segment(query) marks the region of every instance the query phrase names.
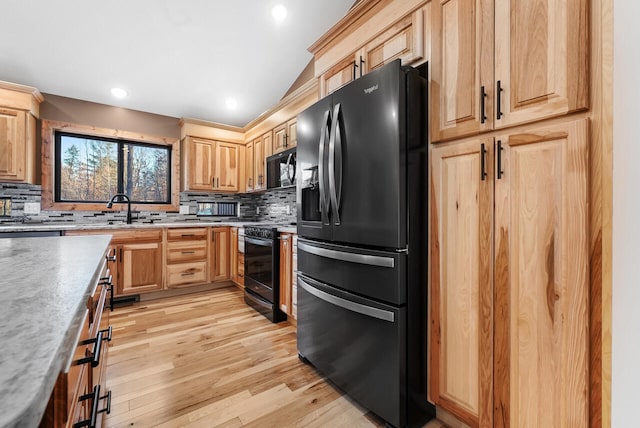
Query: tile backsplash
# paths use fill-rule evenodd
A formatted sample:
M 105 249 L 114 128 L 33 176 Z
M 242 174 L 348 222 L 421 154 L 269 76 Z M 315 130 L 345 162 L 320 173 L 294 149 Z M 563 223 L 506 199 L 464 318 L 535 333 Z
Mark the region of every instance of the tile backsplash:
M 211 220 L 230 221 L 266 221 L 280 223 L 290 223 L 296 221 L 296 193 L 295 188 L 275 190 L 257 194 L 218 194 L 191 192 L 180 192 L 180 205 L 183 206 L 182 212 L 186 212 L 188 206 L 188 213 L 147 211 L 133 212 L 133 218 L 141 222 L 167 222 Z M 42 211 L 38 214 L 31 214 L 34 205 L 41 205 L 41 185 L 36 185 L 13 183 L 0 183 L 0 198 L 10 202 L 11 209 L 10 216 L 0 216 L 0 223 L 34 223 L 57 222 L 88 223 L 103 223 L 111 221 L 117 222 L 124 221 L 126 217 L 126 211 L 114 210 L 86 211 Z M 199 203 L 226 202 L 238 203 L 238 215 L 233 217 L 216 216 L 212 217 L 197 215 Z M 25 214 L 25 203 L 28 210 Z

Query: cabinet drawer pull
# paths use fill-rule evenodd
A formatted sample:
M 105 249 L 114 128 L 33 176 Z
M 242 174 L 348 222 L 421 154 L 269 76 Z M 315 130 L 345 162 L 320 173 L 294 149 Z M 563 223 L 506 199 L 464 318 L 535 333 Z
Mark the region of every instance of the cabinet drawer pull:
M 99 279 L 99 285 L 107 286 L 111 286 L 112 284 L 112 279 L 113 279 L 111 274 L 110 274 L 107 276 Z
M 496 118 L 499 120 L 503 114 L 501 110 L 501 101 L 503 89 L 501 86 L 501 81 L 499 80 L 497 81 L 496 98 L 496 113 L 497 111 Z
M 108 262 L 115 262 L 116 260 L 116 250 L 114 247 L 105 257 Z M 113 251 L 113 256 L 112 254 Z
M 196 235 L 192 233 L 190 234 L 181 234 L 182 237 L 193 237 Z
M 503 149 L 501 140 L 497 140 L 497 179 L 501 179 L 504 172 L 502 169 L 502 153 Z
M 485 86 L 481 86 L 480 107 L 480 120 L 481 124 L 484 124 L 487 118 L 486 114 L 485 113 L 485 103 L 487 96 L 485 89 Z
M 92 399 L 92 408 L 91 412 L 90 419 L 84 420 L 77 423 L 73 425 L 73 428 L 85 428 L 83 427 L 94 428 L 97 424 L 97 415 L 100 413 L 105 413 L 110 414 L 111 402 L 112 395 L 110 390 L 106 395 L 100 397 L 100 385 L 96 385 L 94 388 L 92 393 L 81 396 L 78 401 L 80 402 L 85 400 Z M 106 407 L 101 410 L 98 410 L 99 400 L 107 399 Z
M 96 338 L 85 340 L 79 343 L 82 345 L 87 345 L 92 343 L 94 344 L 93 351 L 92 355 L 87 357 L 76 360 L 73 364 L 76 365 L 91 364 L 92 367 L 97 367 L 100 363 L 100 357 L 103 338 L 104 331 L 99 331 L 96 336 Z
M 195 254 L 195 251 L 182 251 L 182 254 Z
M 487 176 L 486 167 L 486 158 L 487 150 L 485 149 L 485 145 L 483 142 L 481 145 L 481 180 L 483 181 L 485 180 Z

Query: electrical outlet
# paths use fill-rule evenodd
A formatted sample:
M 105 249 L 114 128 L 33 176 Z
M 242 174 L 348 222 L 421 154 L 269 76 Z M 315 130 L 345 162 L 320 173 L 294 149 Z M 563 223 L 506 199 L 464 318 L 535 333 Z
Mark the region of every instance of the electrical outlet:
M 286 214 L 289 215 L 291 214 L 291 207 L 290 205 L 286 205 Z
M 256 214 L 259 215 L 260 215 L 260 207 L 258 206 L 256 210 Z
M 189 205 L 180 205 L 179 210 L 179 214 L 189 214 Z
M 40 203 L 36 202 L 25 202 L 24 205 L 24 214 L 27 215 L 39 215 L 41 210 L 40 205 Z

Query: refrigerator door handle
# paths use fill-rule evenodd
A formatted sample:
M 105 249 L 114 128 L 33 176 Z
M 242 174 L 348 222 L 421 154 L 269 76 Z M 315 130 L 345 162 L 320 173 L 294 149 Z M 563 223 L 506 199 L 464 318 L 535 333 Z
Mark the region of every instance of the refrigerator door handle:
M 329 128 L 329 123 L 331 119 L 330 110 L 326 110 L 323 117 L 321 134 L 319 143 L 318 166 L 318 174 L 321 220 L 323 225 L 329 225 L 329 219 L 328 215 L 329 207 L 329 198 L 326 192 L 325 183 L 325 176 L 324 155 L 327 135 Z
M 395 315 L 393 312 L 357 303 L 325 292 L 316 288 L 309 284 L 302 278 L 298 276 L 298 285 L 309 293 L 326 302 L 343 308 L 353 312 L 359 313 L 363 315 L 394 323 L 395 319 Z
M 331 205 L 333 209 L 334 219 L 334 223 L 336 226 L 340 225 L 339 206 L 339 197 L 336 182 L 336 140 L 338 140 L 339 149 L 341 149 L 341 139 L 339 123 L 340 119 L 341 104 L 339 103 L 334 106 L 333 115 L 329 144 L 329 157 L 328 161 L 329 177 L 329 186 L 331 201 Z M 340 182 L 342 172 L 340 169 L 339 174 Z
M 299 241 L 298 242 L 298 249 L 310 254 L 313 254 L 322 257 L 343 261 L 381 267 L 391 268 L 395 268 L 395 258 L 346 252 L 318 247 Z

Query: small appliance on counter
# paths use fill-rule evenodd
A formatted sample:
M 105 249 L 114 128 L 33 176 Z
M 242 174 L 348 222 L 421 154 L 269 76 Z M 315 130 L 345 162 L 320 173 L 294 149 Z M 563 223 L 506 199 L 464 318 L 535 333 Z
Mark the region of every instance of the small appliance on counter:
M 296 185 L 296 147 L 292 148 L 268 157 L 266 162 L 267 166 L 267 189 L 293 187 Z
M 274 323 L 286 320 L 286 315 L 279 308 L 279 251 L 277 226 L 269 225 L 244 226 L 245 282 L 245 302 Z

